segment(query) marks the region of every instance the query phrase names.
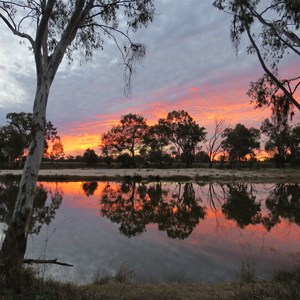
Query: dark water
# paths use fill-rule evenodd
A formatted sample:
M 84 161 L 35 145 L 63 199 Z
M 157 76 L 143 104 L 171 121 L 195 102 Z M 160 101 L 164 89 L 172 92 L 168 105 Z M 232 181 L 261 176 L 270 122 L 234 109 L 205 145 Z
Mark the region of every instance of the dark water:
M 196 282 L 202 281 L 213 283 L 239 279 L 242 266 L 249 265 L 254 266 L 255 274 L 258 278 L 270 278 L 276 270 L 293 268 L 299 260 L 300 240 L 300 184 L 250 184 L 240 183 L 216 184 L 176 183 L 153 182 L 145 184 L 136 182 L 117 183 L 113 182 L 84 182 L 52 183 L 40 182 L 37 191 L 31 234 L 28 240 L 27 258 L 54 259 L 73 264 L 73 268 L 54 266 L 44 266 L 39 269 L 40 276 L 52 277 L 59 280 L 86 283 L 92 282 L 96 276 L 114 275 L 121 266 L 133 271 L 135 282 L 166 282 L 173 281 Z M 10 182 L 0 184 L 0 227 L 2 233 L 12 213 L 13 203 L 17 189 L 16 185 Z

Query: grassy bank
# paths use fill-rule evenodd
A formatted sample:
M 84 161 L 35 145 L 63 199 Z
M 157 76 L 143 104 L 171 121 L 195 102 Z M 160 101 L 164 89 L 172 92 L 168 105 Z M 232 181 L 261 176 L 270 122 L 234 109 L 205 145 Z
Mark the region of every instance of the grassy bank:
M 79 287 L 74 285 L 51 282 L 41 283 L 39 286 L 28 288 L 20 294 L 16 294 L 12 290 L 4 289 L 1 290 L 0 299 L 5 299 L 9 300 L 16 299 L 51 300 L 57 299 L 68 300 L 105 300 L 153 300 L 189 300 L 193 299 L 214 300 L 225 300 L 230 299 L 237 300 L 260 299 L 277 300 L 281 299 L 288 300 L 295 300 L 300 299 L 300 292 L 299 281 L 292 282 L 272 281 L 270 282 L 257 282 L 253 285 L 252 283 L 226 283 L 218 285 L 193 284 L 173 283 L 158 285 L 139 285 L 127 283 L 110 283 L 103 285 L 91 285 Z
M 11 289 L 5 288 L 3 281 L 0 290 L 0 299 L 10 300 L 17 299 L 48 300 L 126 300 L 192 300 L 196 299 L 209 300 L 253 300 L 257 299 L 276 300 L 300 300 L 300 270 L 292 272 L 282 272 L 275 275 L 272 281 L 258 281 L 254 278 L 250 276 L 241 276 L 240 282 L 233 282 L 214 285 L 202 284 L 173 283 L 161 284 L 135 284 L 128 281 L 126 276 L 110 278 L 104 278 L 96 280 L 94 284 L 82 286 L 70 284 L 65 284 L 49 280 L 43 280 L 34 278 L 31 273 L 26 273 L 23 282 L 23 286 L 19 295 Z

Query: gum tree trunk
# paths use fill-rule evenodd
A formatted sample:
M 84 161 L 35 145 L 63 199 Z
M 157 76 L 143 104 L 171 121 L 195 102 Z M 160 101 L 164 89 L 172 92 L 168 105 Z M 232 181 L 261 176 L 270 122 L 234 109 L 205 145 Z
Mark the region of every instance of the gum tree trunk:
M 49 80 L 41 80 L 37 86 L 33 110 L 32 140 L 29 147 L 28 153 L 20 182 L 19 191 L 16 201 L 13 216 L 8 228 L 0 253 L 1 273 L 5 275 L 7 284 L 16 288 L 20 288 L 21 273 L 27 242 L 27 237 L 29 232 L 33 207 L 34 191 L 37 180 L 44 147 L 44 138 L 46 119 L 46 108 L 51 82 L 50 78 Z

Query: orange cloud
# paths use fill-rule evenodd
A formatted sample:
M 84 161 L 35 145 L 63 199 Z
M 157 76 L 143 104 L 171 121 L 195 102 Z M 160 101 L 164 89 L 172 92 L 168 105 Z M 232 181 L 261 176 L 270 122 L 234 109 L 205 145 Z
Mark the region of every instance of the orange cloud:
M 128 100 L 128 106 L 120 112 L 108 114 L 99 114 L 95 115 L 89 120 L 78 123 L 75 122 L 67 126 L 61 134 L 66 154 L 81 154 L 86 148 L 93 148 L 96 152 L 99 148 L 99 143 L 101 134 L 105 133 L 118 123 L 122 115 L 130 113 L 137 113 L 142 115 L 147 121 L 149 125 L 155 124 L 159 118 L 165 118 L 170 111 L 182 109 L 188 112 L 200 126 L 205 126 L 208 133 L 214 129 L 214 118 L 221 117 L 227 120 L 233 126 L 238 123 L 242 123 L 248 127 L 254 127 L 259 128 L 263 120 L 271 115 L 269 107 L 263 110 L 258 109 L 254 109 L 254 105 L 250 103 L 250 100 L 246 94 L 248 83 L 248 79 L 242 76 L 237 80 L 232 81 L 226 83 L 226 80 L 218 82 L 214 84 L 203 83 L 198 85 L 193 83 L 180 87 L 169 88 L 156 90 L 150 94 L 145 96 L 141 96 L 141 99 L 135 98 Z

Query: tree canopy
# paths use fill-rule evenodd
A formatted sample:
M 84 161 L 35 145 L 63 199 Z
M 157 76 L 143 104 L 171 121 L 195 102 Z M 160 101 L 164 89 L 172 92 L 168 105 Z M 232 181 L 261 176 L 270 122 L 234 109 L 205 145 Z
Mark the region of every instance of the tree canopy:
M 135 158 L 136 154 L 140 152 L 144 145 L 145 144 L 144 139 L 147 134 L 149 129 L 145 119 L 141 115 L 137 114 L 131 114 L 131 113 L 121 117 L 119 124 L 115 126 L 113 126 L 111 130 L 101 136 L 101 146 L 102 152 L 106 155 L 113 155 L 117 154 L 126 153 L 130 154 L 132 160 L 132 164 L 135 165 Z
M 223 136 L 224 140 L 222 142 L 222 148 L 226 151 L 231 162 L 236 161 L 240 161 L 246 158 L 246 155 L 254 156 L 254 149 L 258 149 L 260 145 L 259 141 L 260 133 L 259 129 L 252 128 L 248 128 L 243 125 L 239 123 L 233 128 L 228 128 L 224 131 Z
M 9 113 L 6 117 L 7 121 L 7 125 L 1 126 L 0 129 L 0 156 L 12 162 L 16 159 L 20 159 L 28 150 L 29 145 L 32 137 L 32 130 L 33 118 L 32 113 L 27 113 L 23 112 L 17 113 Z M 44 142 L 44 152 L 46 152 L 49 146 L 49 142 L 59 142 L 60 140 L 57 129 L 50 120 L 46 124 L 46 130 Z
M 187 112 L 182 110 L 168 112 L 167 118 L 159 119 L 158 123 L 167 139 L 175 146 L 177 153 L 179 157 L 183 154 L 187 168 L 191 165 L 193 158 L 195 155 L 196 147 L 199 142 L 203 141 L 206 135 L 205 128 L 199 126 Z

